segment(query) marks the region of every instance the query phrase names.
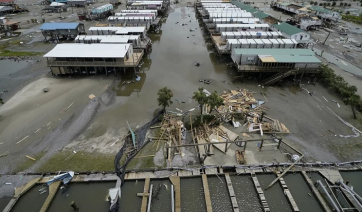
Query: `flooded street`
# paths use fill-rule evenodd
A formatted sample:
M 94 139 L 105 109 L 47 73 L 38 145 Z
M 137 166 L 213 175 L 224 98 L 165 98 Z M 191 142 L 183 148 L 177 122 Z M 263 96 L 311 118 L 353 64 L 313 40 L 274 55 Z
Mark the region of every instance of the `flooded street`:
M 201 178 L 182 178 L 181 181 L 181 202 L 183 202 L 183 204 L 181 204 L 181 210 L 184 211 L 193 211 L 206 212 L 206 208 L 204 192 Z
M 122 187 L 122 191 L 120 203 L 120 210 L 118 211 L 124 212 L 122 211 L 133 212 L 139 212 L 141 208 L 142 201 L 142 197 L 138 197 L 136 193 L 142 193 L 144 188 L 144 180 L 134 180 L 130 181 L 125 181 L 124 185 Z
M 39 212 L 44 202 L 48 195 L 48 192 L 41 194 L 39 193 L 39 189 L 43 188 L 41 184 L 37 184 L 39 185 L 36 185 L 27 192 L 26 195 L 22 196 L 17 202 L 15 206 L 13 207 L 11 211 L 14 212 L 22 212 L 26 211 L 31 212 Z
M 247 212 L 251 211 L 256 212 L 262 212 L 263 210 L 254 185 L 252 181 L 250 176 L 244 175 L 232 175 L 230 177 L 232 181 L 235 194 L 239 206 L 239 211 L 243 212 Z
M 211 201 L 213 211 L 218 212 L 229 212 L 233 211 L 231 201 L 229 195 L 228 190 L 224 176 L 208 176 L 207 178 L 209 186 Z

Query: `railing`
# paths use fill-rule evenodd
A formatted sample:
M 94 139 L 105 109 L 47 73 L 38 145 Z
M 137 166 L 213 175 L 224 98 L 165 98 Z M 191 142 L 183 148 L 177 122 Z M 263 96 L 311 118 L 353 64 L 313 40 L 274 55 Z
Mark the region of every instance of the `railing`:
M 114 62 L 96 61 L 54 61 L 48 61 L 47 64 L 49 66 L 79 66 L 100 67 L 125 67 L 129 66 L 130 67 L 137 66 L 138 64 L 137 60 L 134 62 Z

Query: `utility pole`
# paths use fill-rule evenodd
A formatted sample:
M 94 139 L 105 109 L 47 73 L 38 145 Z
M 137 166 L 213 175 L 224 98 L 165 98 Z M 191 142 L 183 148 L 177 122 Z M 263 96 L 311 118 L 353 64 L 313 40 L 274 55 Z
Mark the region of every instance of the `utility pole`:
M 324 42 L 323 41 L 323 45 L 325 45 L 325 43 L 327 40 L 331 32 L 328 32 L 328 34 Z

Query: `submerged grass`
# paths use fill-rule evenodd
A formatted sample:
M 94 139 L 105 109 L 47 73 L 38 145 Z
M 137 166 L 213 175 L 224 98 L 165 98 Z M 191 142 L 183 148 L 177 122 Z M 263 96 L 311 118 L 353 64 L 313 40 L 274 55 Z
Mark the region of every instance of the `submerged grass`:
M 115 155 L 111 154 L 80 152 L 74 153 L 70 151 L 61 152 L 56 154 L 49 160 L 43 165 L 39 168 L 38 172 L 53 172 L 61 170 L 71 170 L 79 172 L 98 171 L 114 171 L 114 159 Z
M 16 40 L 11 40 L 11 41 L 4 43 L 3 42 L 0 46 L 0 56 L 3 57 L 13 57 L 30 56 L 41 55 L 44 53 L 36 52 L 29 52 L 23 51 L 25 52 L 13 51 L 9 50 L 6 48 L 11 48 L 12 45 L 20 45 L 20 42 L 22 41 Z

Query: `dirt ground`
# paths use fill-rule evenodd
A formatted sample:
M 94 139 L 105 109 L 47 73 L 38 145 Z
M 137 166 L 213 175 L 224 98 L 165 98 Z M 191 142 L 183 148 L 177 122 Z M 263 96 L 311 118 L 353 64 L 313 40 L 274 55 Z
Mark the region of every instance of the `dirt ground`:
M 302 150 L 310 161 L 341 161 L 359 159 L 359 152 L 361 148 L 357 142 L 362 138 L 343 138 L 338 135 L 350 135 L 354 133 L 339 120 L 327 107 L 359 129 L 362 129 L 361 119 L 353 120 L 350 107 L 344 104 L 336 95 L 319 85 L 313 86 L 308 84 L 307 75 L 302 86 L 313 92 L 314 97 L 284 81 L 282 86 L 273 86 L 262 88 L 254 76 L 241 82 L 232 83 L 235 72 L 233 68 L 226 66 L 227 60 L 220 60 L 204 36 L 199 24 L 196 20 L 193 8 L 186 8 L 186 1 L 178 5 L 172 5 L 172 9 L 159 34 L 150 36 L 153 41 L 153 51 L 145 58 L 142 66 L 144 81 L 141 85 L 122 85 L 119 78 L 111 76 L 96 76 L 80 78 L 74 77 L 52 77 L 45 75 L 48 71 L 43 60 L 27 66 L 33 71 L 31 77 L 21 78 L 22 74 L 27 77 L 28 67 L 16 72 L 19 80 L 12 83 L 14 95 L 8 92 L 5 105 L 0 107 L 0 154 L 9 150 L 9 155 L 0 158 L 0 174 L 14 171 L 28 160 L 25 155 L 33 156 L 42 155 L 41 159 L 30 167 L 26 167 L 26 171 L 36 171 L 47 165 L 48 160 L 57 161 L 56 155 L 60 153 L 69 154 L 74 151 L 77 153 L 88 154 L 89 162 L 93 161 L 92 155 L 115 155 L 123 143 L 122 139 L 128 131 L 127 122 L 134 129 L 149 121 L 157 107 L 157 90 L 166 86 L 173 90 L 175 103 L 168 108 L 173 111 L 181 110 L 185 111 L 195 107 L 198 103 L 190 98 L 199 86 L 203 86 L 210 91 L 216 90 L 220 93 L 227 90 L 244 88 L 256 92 L 255 96 L 261 100 L 265 99 L 259 92 L 266 92 L 268 112 L 269 117 L 278 119 L 288 127 L 291 132 L 284 140 Z M 24 34 L 17 39 L 27 41 L 28 44 L 21 46 L 12 46 L 11 49 L 46 52 L 55 45 L 41 41 L 37 29 L 40 25 L 23 24 Z M 66 22 L 77 19 L 68 12 L 61 15 L 67 17 Z M 199 79 L 210 79 L 211 85 L 201 84 Z M 257 161 L 271 161 L 272 158 L 255 157 Z M 49 20 L 59 20 L 53 15 L 45 14 Z M 126 96 L 120 94 L 128 88 L 131 92 Z M 187 27 L 176 24 L 176 22 L 188 23 Z M 86 22 L 86 29 L 96 23 Z M 91 100 L 87 97 L 92 93 L 97 97 Z M 16 16 L 25 20 L 27 14 Z M 42 92 L 45 87 L 49 88 L 49 93 Z M 335 100 L 341 103 L 339 107 L 331 100 Z M 200 67 L 194 66 L 195 61 L 201 63 Z M 28 13 L 36 17 L 35 12 Z M 72 158 L 67 162 L 72 165 Z M 56 163 L 51 168 L 57 168 Z M 190 32 L 190 28 L 197 30 Z M 240 134 L 241 130 L 235 129 Z M 79 157 L 71 157 L 75 160 Z M 162 154 L 155 152 L 151 154 Z M 323 95 L 328 101 L 324 100 Z

